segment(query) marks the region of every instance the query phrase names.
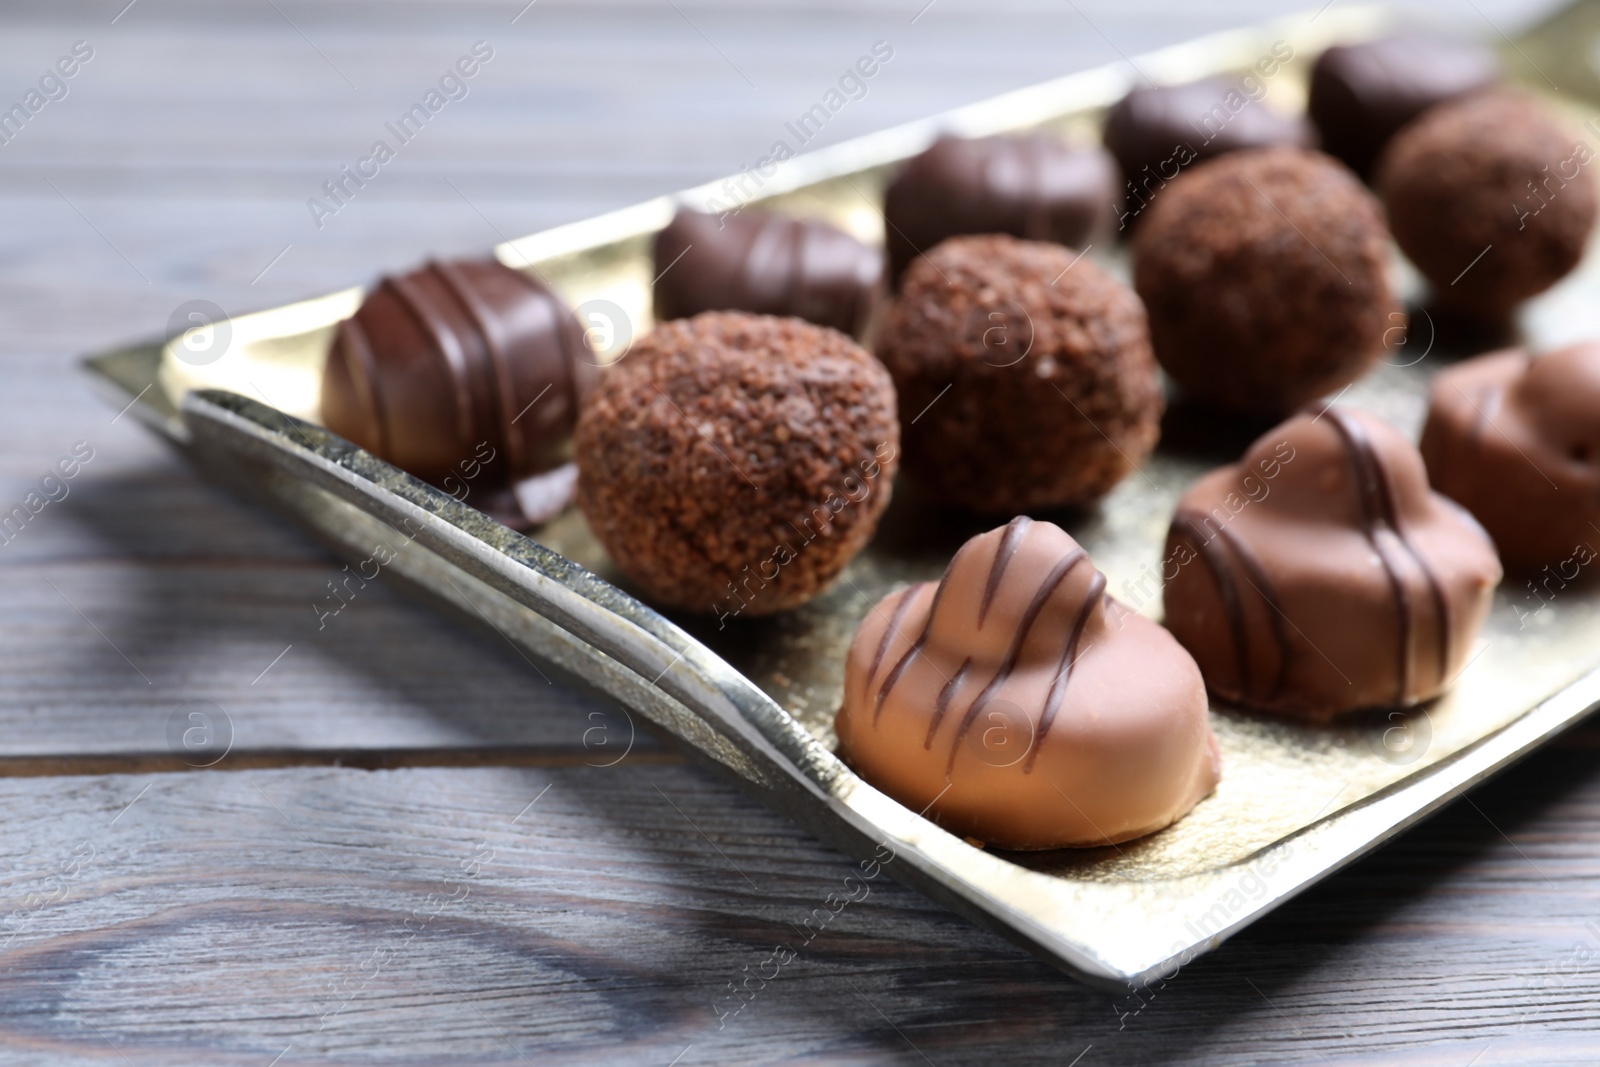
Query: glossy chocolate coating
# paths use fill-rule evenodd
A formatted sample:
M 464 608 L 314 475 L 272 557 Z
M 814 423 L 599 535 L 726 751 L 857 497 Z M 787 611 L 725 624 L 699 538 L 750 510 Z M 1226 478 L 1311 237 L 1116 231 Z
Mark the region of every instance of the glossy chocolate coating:
M 1104 143 L 1117 160 L 1126 183 L 1128 222 L 1142 214 L 1142 208 L 1166 185 L 1192 164 L 1238 150 L 1283 145 L 1309 148 L 1314 142 L 1313 130 L 1303 117 L 1282 114 L 1242 93 L 1239 79 L 1216 77 L 1174 86 L 1138 85 L 1108 111 L 1103 130 Z
M 322 415 L 327 428 L 420 478 L 438 484 L 465 478 L 485 488 L 556 468 L 569 457 L 571 436 L 579 409 L 597 374 L 580 326 L 558 296 L 533 276 L 490 260 L 431 263 L 410 274 L 382 278 L 354 316 L 340 324 L 323 376 Z
M 1382 149 L 1399 129 L 1433 105 L 1491 85 L 1500 77 L 1500 66 L 1492 51 L 1482 46 L 1464 41 L 1413 34 L 1399 34 L 1361 43 L 1331 46 L 1320 55 L 1312 71 L 1307 109 L 1320 134 L 1322 150 L 1339 158 L 1364 178 L 1369 176 Z
M 1421 448 L 1433 486 L 1471 511 L 1490 534 L 1507 565 L 1529 573 L 1579 556 L 1592 559 L 1600 543 L 1600 342 L 1587 341 L 1538 355 L 1522 350 L 1499 352 L 1463 362 L 1441 372 L 1434 380 Z
M 721 217 L 683 209 L 654 239 L 654 310 L 658 321 L 690 317 L 704 311 L 729 310 L 799 318 L 855 336 L 864 328 L 882 284 L 883 252 L 820 220 L 795 218 L 749 209 Z
M 1213 693 L 1232 702 L 1300 718 L 1324 720 L 1354 708 L 1413 705 L 1443 691 L 1467 662 L 1502 571 L 1489 537 L 1463 508 L 1430 489 L 1420 453 L 1395 428 L 1366 413 L 1331 408 L 1295 416 L 1258 440 L 1240 462 L 1203 476 L 1181 499 L 1169 534 L 1164 565 L 1166 625 L 1195 657 Z
M 1109 233 L 1120 197 L 1114 162 L 1102 150 L 1076 148 L 1045 134 L 966 139 L 944 136 L 926 151 L 908 161 L 885 192 L 885 238 L 891 278 L 896 287 L 908 264 L 951 236 L 996 233 L 1082 248 Z
M 888 596 L 862 621 L 847 658 L 843 703 L 835 724 L 844 756 L 868 782 L 949 830 L 1002 848 L 1041 849 L 1112 844 L 1153 832 L 1175 822 L 1215 788 L 1220 778 L 1220 753 L 1210 729 L 1204 683 L 1193 660 L 1164 629 L 1106 596 L 1106 579 L 1071 537 L 1051 523 L 1021 517 L 962 546 L 938 583 L 922 583 Z

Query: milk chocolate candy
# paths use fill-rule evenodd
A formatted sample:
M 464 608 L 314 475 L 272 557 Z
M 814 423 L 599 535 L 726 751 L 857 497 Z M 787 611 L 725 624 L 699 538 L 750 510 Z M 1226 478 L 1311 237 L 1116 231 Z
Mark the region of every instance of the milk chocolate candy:
M 454 485 L 492 488 L 558 467 L 570 457 L 570 440 L 580 406 L 597 373 L 580 327 L 558 296 L 533 276 L 491 260 L 430 263 L 413 273 L 383 278 L 352 317 L 339 325 L 323 376 L 321 416 L 329 429 L 412 474 L 455 492 Z
M 1299 718 L 1323 720 L 1357 708 L 1413 705 L 1443 692 L 1468 660 L 1502 570 L 1489 537 L 1463 508 L 1430 489 L 1420 454 L 1396 429 L 1366 413 L 1330 408 L 1298 414 L 1258 440 L 1239 463 L 1206 474 L 1182 497 L 1169 533 L 1164 564 L 1166 625 L 1197 660 L 1213 693 L 1231 702 Z
M 1051 523 L 1020 518 L 965 543 L 938 583 L 922 583 L 889 595 L 863 620 L 846 663 L 843 704 L 835 722 L 843 755 L 868 782 L 951 831 L 999 847 L 1029 850 L 1112 844 L 1150 833 L 1177 821 L 1215 788 L 1221 775 L 1219 748 L 1210 729 L 1204 684 L 1194 661 L 1164 629 L 1106 596 L 1106 579 L 1071 537 Z
M 886 190 L 884 211 L 886 247 L 894 286 L 912 261 L 951 236 L 996 233 L 1081 248 L 1109 234 L 1119 196 L 1114 162 L 1099 148 L 1081 149 L 1046 135 L 1011 135 L 972 139 L 945 137 L 907 163 Z
M 1139 85 L 1108 111 L 1103 130 L 1104 143 L 1118 161 L 1124 181 L 1125 212 L 1119 216 L 1119 229 L 1127 229 L 1166 185 L 1195 163 L 1238 150 L 1274 146 L 1312 147 L 1314 134 L 1304 117 L 1277 112 L 1251 95 L 1252 86 L 1260 86 L 1259 80 L 1246 84 L 1245 80 L 1216 77 L 1174 86 Z
M 1528 573 L 1550 568 L 1560 581 L 1571 581 L 1600 547 L 1600 342 L 1586 341 L 1538 355 L 1522 349 L 1495 353 L 1454 365 L 1435 377 L 1421 448 L 1434 487 L 1466 507 L 1488 531 L 1507 565 Z
M 1312 71 L 1307 109 L 1320 134 L 1322 149 L 1340 159 L 1362 176 L 1368 178 L 1382 149 L 1399 129 L 1430 107 L 1497 82 L 1501 70 L 1493 51 L 1475 43 L 1404 32 L 1364 42 L 1330 47 L 1320 55 Z
M 853 336 L 863 331 L 881 287 L 883 252 L 820 220 L 795 218 L 751 209 L 719 216 L 681 209 L 670 224 L 657 234 L 654 244 L 655 271 L 654 301 L 657 320 L 688 318 L 705 311 L 730 310 L 800 318 Z

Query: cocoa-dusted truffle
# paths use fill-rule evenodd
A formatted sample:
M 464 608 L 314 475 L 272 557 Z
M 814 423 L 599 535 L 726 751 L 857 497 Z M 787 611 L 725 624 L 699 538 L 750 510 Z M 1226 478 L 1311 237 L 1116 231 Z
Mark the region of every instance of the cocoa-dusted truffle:
M 1379 162 L 1376 185 L 1384 201 L 1393 233 L 1402 250 L 1431 282 L 1436 304 L 1481 319 L 1503 318 L 1522 301 L 1550 287 L 1577 265 L 1596 218 L 1597 202 L 1593 175 L 1585 166 L 1594 159 L 1592 150 L 1559 122 L 1546 106 L 1527 95 L 1494 89 L 1437 106 L 1396 134 Z
M 892 383 L 881 365 L 846 336 L 799 320 L 728 312 L 711 312 L 662 324 L 633 346 L 631 353 L 606 371 L 577 428 L 578 502 L 595 535 L 621 569 L 656 603 L 720 616 L 761 615 L 796 606 L 823 590 L 868 541 L 890 496 L 900 446 Z
M 843 703 L 835 722 L 843 756 L 868 782 L 953 832 L 1004 848 L 1036 849 L 1113 844 L 1153 832 L 1179 819 L 1216 787 L 1221 773 L 1219 749 L 1210 729 L 1204 684 L 1193 660 L 1161 626 L 1124 608 L 1105 594 L 1106 580 L 1071 537 L 1050 523 L 1021 518 L 966 542 L 939 582 L 916 585 L 887 597 L 861 623 L 847 658 Z
M 1033 134 L 966 139 L 946 136 L 907 163 L 886 189 L 884 212 L 886 245 L 892 279 L 896 285 L 911 262 L 949 237 L 966 234 L 998 233 L 1079 247 L 1101 240 L 1110 231 L 1112 212 L 1120 198 L 1115 161 L 1100 148 L 1076 148 L 1052 136 Z
M 1507 565 L 1531 572 L 1546 566 L 1557 569 L 1574 557 L 1592 557 L 1600 543 L 1600 341 L 1576 343 L 1538 356 L 1523 349 L 1490 354 L 1447 368 L 1434 379 L 1421 448 L 1434 488 L 1465 506 L 1486 528 Z
M 1463 508 L 1430 489 L 1420 453 L 1397 430 L 1371 415 L 1332 408 L 1301 413 L 1257 440 L 1239 463 L 1206 474 L 1182 497 L 1169 533 L 1164 575 L 1166 625 L 1194 656 L 1212 692 L 1229 701 L 1298 718 L 1325 720 L 1357 708 L 1412 705 L 1441 693 L 1467 662 L 1502 571 L 1489 537 Z
M 1063 246 L 992 235 L 951 238 L 910 267 L 900 293 L 885 313 L 877 337 L 877 354 L 894 378 L 906 445 L 906 469 L 921 487 L 940 500 L 980 512 L 1010 514 L 1090 502 L 1103 495 L 1148 454 L 1157 439 L 1163 403 L 1142 307 L 1135 294 L 1092 262 Z
M 739 310 L 763 314 L 794 316 L 853 335 L 864 329 L 882 283 L 883 252 L 824 222 L 749 209 L 720 217 L 682 209 L 654 240 L 654 307 L 658 321 L 689 317 L 707 310 Z
M 1383 351 L 1384 334 L 1400 317 L 1387 277 L 1387 236 L 1378 204 L 1347 169 L 1324 154 L 1296 149 L 1264 149 L 1236 153 L 1204 164 L 1179 178 L 1152 206 L 1134 239 L 1134 283 L 1148 310 L 1156 358 L 1190 397 L 1227 409 L 1266 417 L 1278 417 L 1313 399 L 1347 384 L 1365 372 Z
M 1501 74 L 1498 60 L 1490 49 L 1471 42 L 1412 33 L 1401 33 L 1363 42 L 1329 47 L 1313 65 L 1307 111 L 1319 130 L 1322 150 L 1339 158 L 1364 178 L 1369 175 L 1382 149 L 1400 128 L 1434 105 L 1492 85 Z
M 1313 131 L 1303 116 L 1281 114 L 1260 101 L 1266 83 L 1253 72 L 1241 78 L 1212 77 L 1185 84 L 1166 86 L 1138 85 L 1108 111 L 1103 128 L 1104 143 L 1117 159 L 1125 184 L 1126 205 L 1119 217 L 1119 230 L 1131 225 L 1170 182 L 1193 164 L 1239 150 L 1275 146 L 1310 147 L 1314 142 Z M 1293 54 L 1280 42 L 1280 47 L 1262 59 L 1263 77 L 1272 77 Z
M 353 317 L 339 325 L 324 373 L 320 401 L 326 427 L 419 478 L 438 484 L 465 479 L 485 488 L 553 469 L 569 458 L 571 430 L 596 373 L 580 325 L 559 298 L 537 278 L 492 260 L 431 263 L 409 274 L 382 278 Z

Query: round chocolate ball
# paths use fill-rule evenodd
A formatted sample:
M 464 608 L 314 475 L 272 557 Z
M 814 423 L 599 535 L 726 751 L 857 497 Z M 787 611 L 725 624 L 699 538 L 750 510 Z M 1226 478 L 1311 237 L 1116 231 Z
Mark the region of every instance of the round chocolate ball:
M 1396 134 L 1379 162 L 1376 182 L 1399 246 L 1431 283 L 1436 304 L 1481 319 L 1503 318 L 1522 301 L 1548 288 L 1577 265 L 1596 218 L 1597 203 L 1593 177 L 1586 167 L 1594 153 L 1537 100 L 1522 94 L 1495 89 L 1434 107 Z
M 322 380 L 321 413 L 327 428 L 418 477 L 456 492 L 456 483 L 495 486 L 556 468 L 568 459 L 577 413 L 597 373 L 581 327 L 559 297 L 536 277 L 493 260 L 434 262 L 408 274 L 383 278 L 365 298 L 355 316 L 339 324 Z
M 801 320 L 736 312 L 710 312 L 658 325 L 620 362 L 607 367 L 577 426 L 578 502 L 597 539 L 648 599 L 660 605 L 727 617 L 763 615 L 799 605 L 825 589 L 869 540 L 889 499 L 901 443 L 892 383 L 882 366 L 845 335 Z
M 1405 322 L 1387 279 L 1388 240 L 1378 203 L 1347 168 L 1323 154 L 1289 147 L 1237 152 L 1199 166 L 1179 178 L 1152 205 L 1133 242 L 1135 287 L 1147 306 L 1156 358 L 1190 397 L 1231 411 L 1277 418 L 1360 377 L 1382 353 L 1385 331 Z
M 907 473 L 938 500 L 984 513 L 1011 514 L 1091 502 L 1107 492 L 1150 452 L 1158 436 L 1163 401 L 1141 303 L 1130 289 L 1078 253 L 1056 244 L 987 235 L 951 238 L 911 265 L 877 332 L 877 354 L 894 378 L 905 437 Z

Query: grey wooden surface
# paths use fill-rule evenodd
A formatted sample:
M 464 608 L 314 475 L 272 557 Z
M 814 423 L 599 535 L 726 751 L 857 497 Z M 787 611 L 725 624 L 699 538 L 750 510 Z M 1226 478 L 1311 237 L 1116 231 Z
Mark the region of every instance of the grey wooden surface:
M 1297 11 L 1283 3 L 792 2 L 558 4 L 263 0 L 246 4 L 11 1 L 0 9 L 0 102 L 9 105 L 80 39 L 95 56 L 0 154 L 0 496 L 8 508 L 77 440 L 96 456 L 0 557 L 0 1063 L 530 1063 L 885 1062 L 1506 1064 L 1600 1062 L 1600 727 L 1576 733 L 1189 967 L 1145 1005 L 1087 990 L 910 891 L 881 880 L 735 1016 L 729 992 L 851 869 L 846 860 L 642 735 L 623 762 L 603 769 L 630 731 L 618 711 L 545 683 L 504 646 L 373 585 L 321 632 L 311 605 L 341 566 L 303 533 L 204 484 L 145 432 L 95 399 L 73 366 L 80 352 L 162 332 L 174 307 L 199 297 L 235 312 L 326 292 L 434 254 L 455 254 L 721 175 L 752 161 L 875 40 L 891 42 L 895 58 L 824 133 L 832 141 L 1213 30 Z M 496 49 L 480 76 L 367 189 L 319 231 L 304 203 L 479 39 Z M 210 772 L 188 771 L 170 726 L 199 709 L 235 746 Z M 1497 0 L 1459 0 L 1434 12 L 1486 36 L 1515 31 L 1539 10 Z

